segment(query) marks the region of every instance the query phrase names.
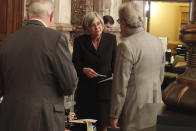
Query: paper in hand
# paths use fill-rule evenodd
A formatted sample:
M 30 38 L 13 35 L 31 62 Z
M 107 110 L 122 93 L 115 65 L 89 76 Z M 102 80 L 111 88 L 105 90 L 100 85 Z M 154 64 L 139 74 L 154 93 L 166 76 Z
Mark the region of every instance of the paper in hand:
M 106 77 L 106 75 L 98 74 L 97 73 L 98 77 Z
M 98 82 L 99 83 L 105 82 L 111 80 L 113 80 L 113 76 L 110 77 L 105 79 Z

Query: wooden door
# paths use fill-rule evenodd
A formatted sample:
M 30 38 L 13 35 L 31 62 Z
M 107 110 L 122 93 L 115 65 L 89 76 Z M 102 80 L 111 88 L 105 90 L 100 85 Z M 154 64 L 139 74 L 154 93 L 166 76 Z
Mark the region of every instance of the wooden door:
M 23 0 L 0 0 L 0 41 L 2 40 L 8 35 L 14 32 L 19 29 L 22 25 L 23 13 L 23 6 L 24 8 L 23 3 L 24 3 Z

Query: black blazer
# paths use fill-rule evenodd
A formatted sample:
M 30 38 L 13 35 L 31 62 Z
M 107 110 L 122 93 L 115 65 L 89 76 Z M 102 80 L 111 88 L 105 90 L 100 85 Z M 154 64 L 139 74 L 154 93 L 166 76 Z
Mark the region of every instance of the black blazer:
M 109 99 L 110 97 L 110 93 L 109 89 L 99 87 L 98 90 L 96 88 L 100 85 L 97 83 L 101 80 L 106 79 L 102 77 L 94 78 L 90 79 L 84 74 L 82 70 L 84 67 L 88 67 L 93 69 L 95 71 L 100 74 L 105 75 L 108 77 L 112 76 L 112 75 L 114 68 L 115 59 L 117 43 L 116 38 L 116 36 L 108 33 L 103 33 L 100 42 L 98 49 L 96 50 L 93 45 L 91 39 L 90 35 L 83 35 L 79 37 L 74 40 L 73 59 L 72 59 L 78 75 L 79 79 L 78 89 L 76 93 L 76 96 L 80 98 L 77 99 L 84 99 L 89 100 L 89 98 L 94 98 L 92 97 L 97 96 L 98 98 Z M 111 88 L 111 81 L 110 84 L 103 84 L 109 88 Z M 87 92 L 91 92 L 92 93 L 87 93 Z
M 0 54 L 0 78 L 1 82 L 0 89 L 4 98 L 4 99 L 1 105 L 0 116 L 0 131 L 6 131 L 10 130 L 19 131 L 64 131 L 64 95 L 71 95 L 77 85 L 77 74 L 73 65 L 70 52 L 69 52 L 67 40 L 64 34 L 60 32 L 47 28 L 40 22 L 35 20 L 27 22 L 25 26 L 15 33 L 9 36 L 1 43 Z

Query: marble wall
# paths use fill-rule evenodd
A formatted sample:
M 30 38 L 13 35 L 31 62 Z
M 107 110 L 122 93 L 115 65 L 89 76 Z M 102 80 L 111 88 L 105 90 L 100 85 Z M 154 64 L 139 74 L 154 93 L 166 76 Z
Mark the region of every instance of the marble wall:
M 112 16 L 114 18 L 115 22 L 114 26 L 118 26 L 117 22 L 116 21 L 118 18 L 118 11 L 120 4 L 121 6 L 122 0 L 99 0 L 99 8 L 98 12 L 101 16 L 108 15 Z
M 54 0 L 55 6 L 55 10 L 54 23 L 62 23 L 71 24 L 71 0 Z
M 110 10 L 110 15 L 114 18 L 115 22 L 116 23 L 113 25 L 118 26 L 120 25 L 115 21 L 119 18 L 118 13 L 118 11 L 121 4 L 122 4 L 122 0 L 112 0 Z

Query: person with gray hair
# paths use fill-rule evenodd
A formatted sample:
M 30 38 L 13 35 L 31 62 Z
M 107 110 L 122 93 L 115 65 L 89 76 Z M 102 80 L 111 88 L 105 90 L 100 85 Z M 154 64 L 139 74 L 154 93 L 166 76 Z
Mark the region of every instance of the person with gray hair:
M 119 10 L 119 19 L 116 21 L 120 22 L 120 19 L 122 22 L 122 20 L 127 24 L 125 25 L 131 28 L 143 27 L 143 18 L 140 8 L 136 5 L 138 4 L 133 3 L 135 4 L 128 4 L 129 6 L 124 5 L 123 4 Z
M 26 9 L 27 11 L 27 19 L 33 19 L 39 17 L 39 19 L 43 19 L 43 20 L 46 24 L 44 25 L 51 26 L 53 17 L 54 15 L 54 5 L 51 0 L 29 0 L 27 3 Z
M 72 60 L 76 69 L 79 79 L 78 87 L 76 91 L 76 96 L 75 94 L 76 102 L 75 111 L 78 119 L 85 119 L 89 118 L 98 120 L 97 125 L 97 131 L 107 131 L 107 126 L 109 126 L 109 113 L 110 91 L 112 84 L 112 80 L 105 81 L 101 81 L 111 77 L 113 72 L 114 67 L 114 63 L 117 45 L 116 36 L 108 33 L 103 33 L 103 25 L 104 25 L 102 17 L 98 13 L 94 12 L 90 12 L 84 16 L 83 21 L 83 28 L 85 31 L 87 33 L 78 37 L 74 40 L 73 56 Z
M 113 79 L 111 97 L 110 119 L 111 127 L 115 129 L 119 129 L 122 131 L 144 131 L 148 130 L 152 131 L 156 130 L 156 118 L 161 106 L 162 97 L 161 94 L 161 86 L 164 76 L 164 71 L 165 59 L 164 50 L 161 42 L 159 38 L 147 32 L 143 28 L 143 22 L 142 17 L 139 11 L 139 7 L 136 3 L 132 2 L 128 2 L 122 4 L 119 9 L 119 21 L 122 37 L 122 43 L 119 44 L 117 48 L 116 60 Z
M 34 0 L 29 3 L 27 12 L 28 20 L 24 26 L 16 32 L 10 35 L 1 42 L 0 53 L 0 91 L 3 98 L 0 109 L 0 131 L 65 131 L 64 116 L 65 109 L 64 108 L 64 95 L 72 95 L 77 86 L 77 74 L 73 64 L 70 52 L 68 46 L 68 42 L 64 34 L 55 30 L 48 28 L 51 26 L 52 22 L 54 8 L 53 3 L 49 0 Z

